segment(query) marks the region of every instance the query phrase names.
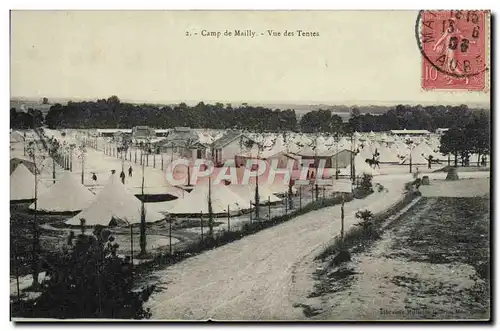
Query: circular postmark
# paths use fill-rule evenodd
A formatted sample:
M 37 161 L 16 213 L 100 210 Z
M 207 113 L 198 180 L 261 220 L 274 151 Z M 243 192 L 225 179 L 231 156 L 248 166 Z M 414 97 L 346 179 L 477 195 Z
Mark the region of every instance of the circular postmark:
M 486 64 L 486 40 L 485 21 L 485 12 L 477 10 L 423 10 L 418 13 L 415 28 L 415 36 L 421 53 L 425 61 L 426 61 L 440 73 L 457 78 L 467 78 L 484 73 L 487 69 Z

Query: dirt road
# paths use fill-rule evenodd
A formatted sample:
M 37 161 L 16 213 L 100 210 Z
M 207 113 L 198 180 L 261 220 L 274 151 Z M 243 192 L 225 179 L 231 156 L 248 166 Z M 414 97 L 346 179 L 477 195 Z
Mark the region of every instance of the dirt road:
M 152 309 L 153 319 L 182 319 L 257 320 L 305 319 L 301 309 L 292 306 L 311 289 L 298 283 L 296 275 L 296 268 L 314 258 L 340 230 L 340 205 L 305 214 L 276 227 L 265 230 L 232 243 L 189 259 L 156 273 L 162 287 L 167 287 L 164 291 L 154 294 L 145 305 Z M 355 200 L 345 205 L 346 219 L 346 229 L 352 226 L 356 221 L 353 215 L 359 209 L 367 208 L 374 212 L 382 211 L 394 203 L 402 196 L 404 184 L 410 177 L 401 176 L 391 181 L 381 181 L 389 192 L 375 193 L 363 200 Z

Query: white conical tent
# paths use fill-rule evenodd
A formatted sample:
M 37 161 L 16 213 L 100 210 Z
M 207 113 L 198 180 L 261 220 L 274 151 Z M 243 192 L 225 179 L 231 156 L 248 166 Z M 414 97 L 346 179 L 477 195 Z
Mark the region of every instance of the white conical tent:
M 375 152 L 379 150 L 381 146 L 378 142 L 374 141 L 376 142 L 372 142 L 369 146 L 369 149 L 372 154 L 372 155 L 376 153 Z
M 379 157 L 379 161 L 385 163 L 395 163 L 400 162 L 400 160 L 397 155 L 397 153 L 395 153 L 384 145 L 383 145 L 378 148 Z
M 40 171 L 40 175 L 41 179 L 47 186 L 51 186 L 53 183 L 53 179 L 55 174 L 55 179 L 61 179 L 62 176 L 65 171 L 58 163 L 53 161 L 53 158 L 49 157 L 48 157 L 43 160 L 43 161 L 40 167 L 39 166 Z
M 37 210 L 48 212 L 73 212 L 80 211 L 88 207 L 92 203 L 96 196 L 92 193 L 75 178 L 71 173 L 67 173 L 64 177 L 42 194 L 41 194 L 37 200 Z M 29 208 L 34 210 L 34 203 Z
M 286 148 L 282 136 L 278 136 L 272 146 L 265 150 L 261 153 L 261 157 L 264 158 L 264 159 L 275 155 L 286 150 Z
M 372 175 L 377 175 L 380 173 L 375 169 L 374 169 L 368 165 L 363 157 L 359 154 L 355 156 L 354 161 L 355 171 L 356 175 L 364 174 L 364 173 Z
M 27 168 L 24 164 L 20 163 L 13 172 L 10 176 L 10 201 L 25 200 L 30 200 L 35 199 L 35 177 Z M 37 190 L 38 195 L 42 194 L 47 188 L 38 180 Z
M 136 223 L 140 223 L 141 217 L 141 201 L 134 196 L 121 182 L 117 174 L 111 176 L 104 188 L 97 196 L 92 204 L 73 217 L 66 221 L 66 224 L 73 225 L 80 225 L 80 219 L 85 219 L 87 226 L 101 225 L 106 226 L 114 219 L 124 221 L 131 224 Z M 160 220 L 165 216 L 153 211 L 149 212 L 147 206 L 145 206 L 146 214 L 146 222 L 152 222 Z
M 428 162 L 429 161 L 425 158 L 429 156 L 426 153 L 427 151 L 423 149 L 424 148 L 419 145 L 418 145 L 411 150 L 411 160 L 412 164 L 427 164 Z M 403 164 L 409 164 L 410 162 L 410 155 L 409 155 L 400 163 Z
M 13 143 L 23 142 L 24 140 L 24 138 L 22 134 L 17 131 L 12 131 L 14 132 L 10 133 L 10 142 Z
M 230 214 L 236 214 L 243 210 L 251 209 L 250 201 L 246 201 L 240 197 L 226 186 L 221 184 L 215 185 L 212 184 L 211 191 L 211 196 L 212 214 L 226 214 L 228 206 L 230 210 Z M 178 201 L 169 212 L 171 214 L 180 214 L 187 215 L 191 214 L 196 215 L 203 214 L 205 215 L 209 213 L 208 207 L 209 187 L 207 182 L 201 182 L 188 195 Z
M 54 168 L 56 172 L 61 172 L 65 170 L 56 162 L 55 162 L 53 158 L 49 157 L 46 157 L 48 158 L 45 158 L 40 168 L 42 173 L 44 172 L 51 173 L 51 175 Z
M 364 147 L 364 148 L 360 150 L 360 152 L 356 155 L 359 156 L 363 161 L 364 163 L 365 159 L 372 159 L 373 157 L 373 155 L 369 147 L 367 146 Z
M 434 159 L 437 159 L 442 156 L 440 154 L 435 152 L 426 142 L 422 142 L 419 146 L 423 152 L 426 157 L 427 157 L 430 155 L 432 155 Z
M 255 189 L 256 189 L 254 184 L 245 185 L 241 185 L 236 184 L 227 186 L 235 193 L 239 196 L 246 201 L 250 201 L 255 204 Z M 267 186 L 259 186 L 259 204 L 264 205 L 268 203 L 275 203 L 281 201 L 280 197 L 275 196 Z

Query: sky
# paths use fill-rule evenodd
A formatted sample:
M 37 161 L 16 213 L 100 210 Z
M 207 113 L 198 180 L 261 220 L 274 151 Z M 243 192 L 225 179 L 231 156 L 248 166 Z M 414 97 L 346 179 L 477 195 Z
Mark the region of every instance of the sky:
M 196 103 L 200 101 L 211 102 L 286 103 L 309 104 L 314 103 L 355 105 L 404 103 L 414 104 L 489 104 L 489 92 L 449 91 L 425 91 L 421 89 L 421 57 L 414 32 L 417 11 L 288 11 L 274 12 L 224 11 L 11 11 L 11 97 L 85 99 L 105 98 L 116 94 L 121 100 L 157 103 L 183 102 Z M 223 37 L 225 30 L 233 32 L 236 28 L 257 33 L 254 38 L 239 36 Z M 298 37 L 298 29 L 319 33 L 317 37 Z M 200 36 L 203 30 L 222 33 L 220 37 Z M 280 36 L 268 37 L 268 30 L 280 32 Z M 285 30 L 294 31 L 294 36 L 283 36 Z

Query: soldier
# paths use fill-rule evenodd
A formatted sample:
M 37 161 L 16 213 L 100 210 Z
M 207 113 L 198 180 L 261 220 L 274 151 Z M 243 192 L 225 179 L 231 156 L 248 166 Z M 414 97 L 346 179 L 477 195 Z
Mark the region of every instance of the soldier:
M 125 176 L 126 178 L 124 171 L 122 170 L 120 174 L 120 177 L 123 184 L 125 184 Z
M 421 155 L 425 157 L 424 158 L 428 161 L 428 169 L 432 169 L 432 167 L 431 164 L 432 166 L 433 157 L 434 156 L 430 155 L 426 158 L 424 155 L 424 154 Z

